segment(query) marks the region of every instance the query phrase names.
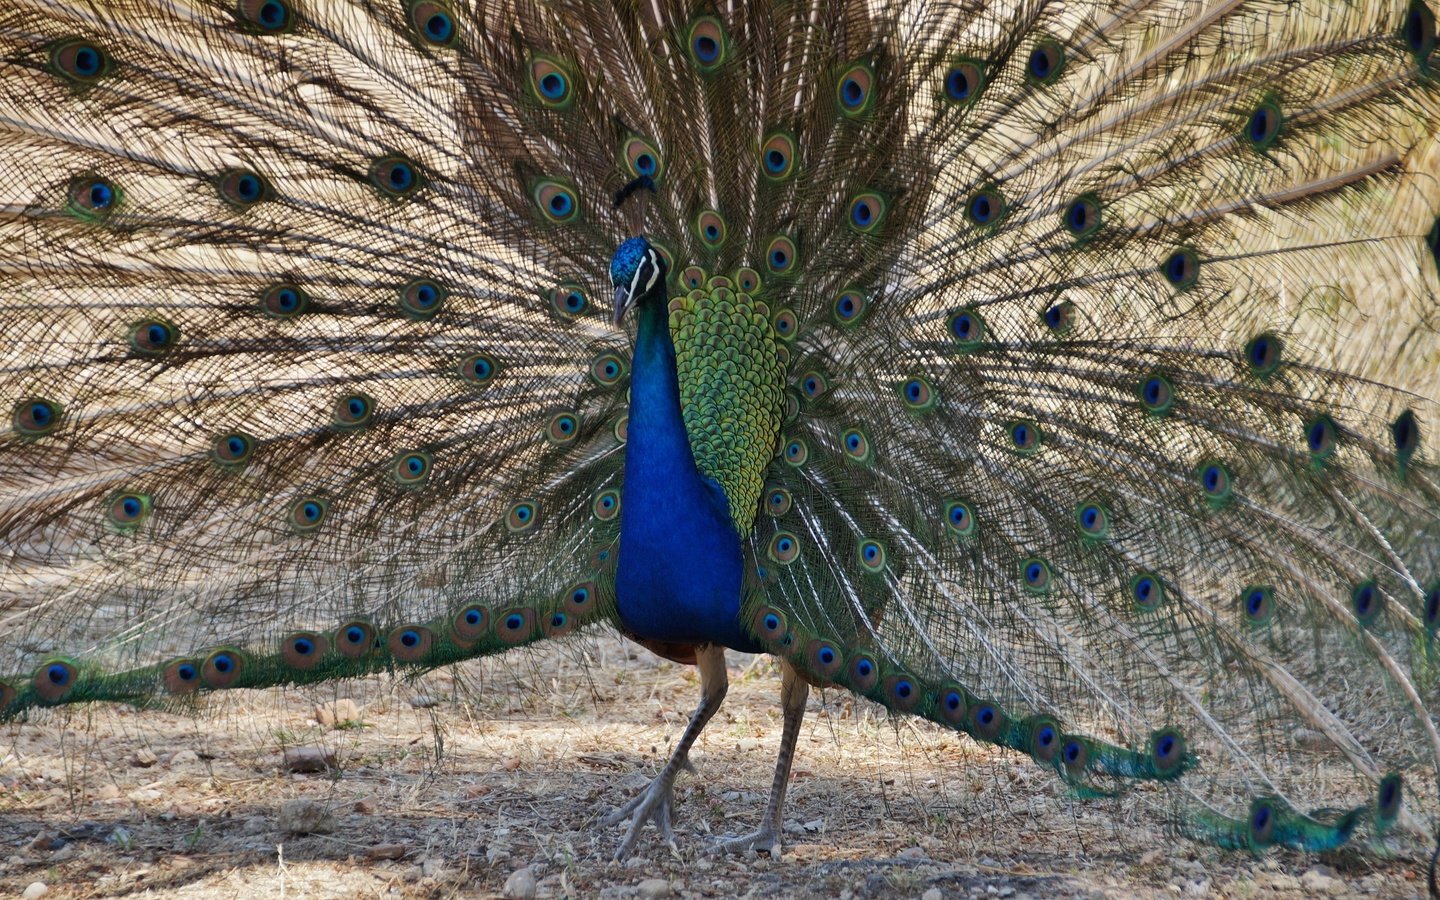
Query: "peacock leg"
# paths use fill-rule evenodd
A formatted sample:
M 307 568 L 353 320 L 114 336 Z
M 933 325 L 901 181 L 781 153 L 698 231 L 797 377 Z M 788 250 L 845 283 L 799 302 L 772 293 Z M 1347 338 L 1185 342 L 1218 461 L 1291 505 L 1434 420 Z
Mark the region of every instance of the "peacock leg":
M 646 820 L 653 820 L 665 841 L 673 847 L 675 843 L 670 821 L 673 783 L 681 768 L 691 768 L 687 758 L 689 750 L 707 723 L 719 709 L 728 691 L 728 682 L 723 645 L 705 645 L 696 650 L 696 663 L 700 676 L 702 697 L 671 757 L 645 790 L 602 820 L 606 827 L 630 818 L 630 826 L 614 858 L 618 861 L 629 855 Z
M 796 745 L 808 698 L 809 685 L 788 661 L 780 659 L 783 675 L 781 697 L 783 712 L 783 727 L 781 748 L 777 759 L 771 793 L 760 828 L 749 834 L 717 844 L 714 851 L 721 853 L 744 853 L 750 851 L 764 851 L 773 859 L 778 859 L 781 851 L 782 811 Z

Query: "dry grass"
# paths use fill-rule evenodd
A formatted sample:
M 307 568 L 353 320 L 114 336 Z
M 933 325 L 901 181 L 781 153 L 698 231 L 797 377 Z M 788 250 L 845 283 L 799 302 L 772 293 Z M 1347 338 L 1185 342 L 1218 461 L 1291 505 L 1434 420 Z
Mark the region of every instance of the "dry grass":
M 764 658 L 733 657 L 731 696 L 692 754 L 700 774 L 682 776 L 677 789 L 677 853 L 648 831 L 635 858 L 620 866 L 608 862 L 622 830 L 600 828 L 597 819 L 641 787 L 662 762 L 697 699 L 696 675 L 607 636 L 496 661 L 477 662 L 399 684 L 375 680 L 307 690 L 248 692 L 213 699 L 203 716 L 92 706 L 0 729 L 0 895 L 43 880 L 54 896 L 326 897 L 496 895 L 517 869 L 530 867 L 541 896 L 630 896 L 644 879 L 665 879 L 679 896 L 961 896 L 1301 896 L 1323 888 L 1372 896 L 1419 896 L 1424 862 L 1344 855 L 1323 859 L 1278 851 L 1260 859 L 1170 839 L 1126 803 L 1075 803 L 1029 761 L 989 751 L 923 723 L 894 722 L 874 707 L 832 693 L 812 699 L 787 808 L 788 843 L 782 860 L 709 857 L 704 851 L 718 836 L 755 827 L 779 738 L 778 677 Z M 283 802 L 308 797 L 333 814 L 336 828 L 329 834 L 288 835 L 277 821 Z M 337 767 L 327 774 L 285 774 L 280 754 L 299 745 L 333 751 Z M 315 705 L 353 697 L 362 724 L 327 728 L 315 721 Z M 441 702 L 419 710 L 409 701 L 422 694 Z

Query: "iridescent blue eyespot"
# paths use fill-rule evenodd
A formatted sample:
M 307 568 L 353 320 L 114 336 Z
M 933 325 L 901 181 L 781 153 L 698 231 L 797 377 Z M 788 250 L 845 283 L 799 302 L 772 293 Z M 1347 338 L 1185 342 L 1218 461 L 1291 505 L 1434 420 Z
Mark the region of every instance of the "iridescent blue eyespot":
M 983 85 L 984 72 L 979 63 L 968 60 L 957 60 L 945 74 L 944 83 L 944 93 L 946 101 L 957 106 L 969 105 L 978 95 Z
M 1247 122 L 1245 135 L 1251 145 L 1258 150 L 1267 149 L 1278 139 L 1283 123 L 1283 116 L 1278 103 L 1268 99 L 1254 110 Z
M 35 438 L 50 434 L 58 427 L 61 417 L 60 407 L 46 399 L 32 398 L 18 402 L 12 410 L 11 425 L 24 438 Z
M 707 16 L 698 18 L 691 24 L 688 39 L 688 48 L 693 63 L 703 74 L 709 74 L 719 69 L 725 60 L 726 48 L 726 40 L 723 28 L 719 20 L 712 17 Z
M 999 193 L 992 190 L 984 190 L 973 196 L 967 204 L 966 212 L 968 217 L 974 224 L 983 226 L 991 224 L 998 220 L 1004 209 L 1004 203 Z
M 874 72 L 865 64 L 856 64 L 843 71 L 836 81 L 836 99 L 843 114 L 853 117 L 861 115 L 869 110 L 872 102 L 872 90 L 874 82 Z
M 1034 82 L 1048 85 L 1058 79 L 1065 65 L 1065 56 L 1063 48 L 1053 41 L 1044 41 L 1037 45 L 1032 51 L 1028 60 L 1027 73 Z
M 58 42 L 49 49 L 49 59 L 52 72 L 71 82 L 79 90 L 99 80 L 111 71 L 112 65 L 109 55 L 100 46 L 90 41 L 78 39 Z
M 449 8 L 436 0 L 418 0 L 411 5 L 409 16 L 411 23 L 422 40 L 427 43 L 440 46 L 451 46 L 457 37 L 457 30 L 453 14 Z
M 240 0 L 238 12 L 238 17 L 243 26 L 248 26 L 247 30 L 273 34 L 286 32 L 292 27 L 294 14 L 289 4 L 280 0 Z
M 1199 256 L 1194 251 L 1187 248 L 1183 248 L 1172 253 L 1163 264 L 1161 268 L 1163 274 L 1167 281 L 1178 289 L 1186 289 L 1197 283 L 1200 264 Z
M 370 179 L 372 184 L 386 194 L 397 198 L 411 196 L 423 185 L 423 179 L 417 166 L 409 160 L 398 156 L 388 156 L 377 159 L 370 168 Z

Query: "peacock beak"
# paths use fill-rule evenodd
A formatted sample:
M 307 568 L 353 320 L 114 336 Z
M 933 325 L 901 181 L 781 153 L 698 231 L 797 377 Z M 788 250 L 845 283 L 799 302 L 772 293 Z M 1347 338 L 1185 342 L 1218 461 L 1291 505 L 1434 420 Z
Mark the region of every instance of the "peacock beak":
M 628 286 L 622 286 L 615 289 L 615 293 L 613 310 L 614 322 L 617 326 L 621 324 L 630 304 L 630 291 Z

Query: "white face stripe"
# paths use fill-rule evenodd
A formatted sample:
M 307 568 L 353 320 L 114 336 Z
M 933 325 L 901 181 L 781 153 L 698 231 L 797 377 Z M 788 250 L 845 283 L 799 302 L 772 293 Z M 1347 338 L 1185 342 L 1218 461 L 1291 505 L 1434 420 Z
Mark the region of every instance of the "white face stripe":
M 647 292 L 653 287 L 658 277 L 659 271 L 658 256 L 652 247 L 646 251 L 650 266 L 651 275 L 642 292 L 637 290 L 639 279 L 644 267 L 638 265 L 629 287 L 629 296 L 632 302 L 639 297 L 642 293 Z

